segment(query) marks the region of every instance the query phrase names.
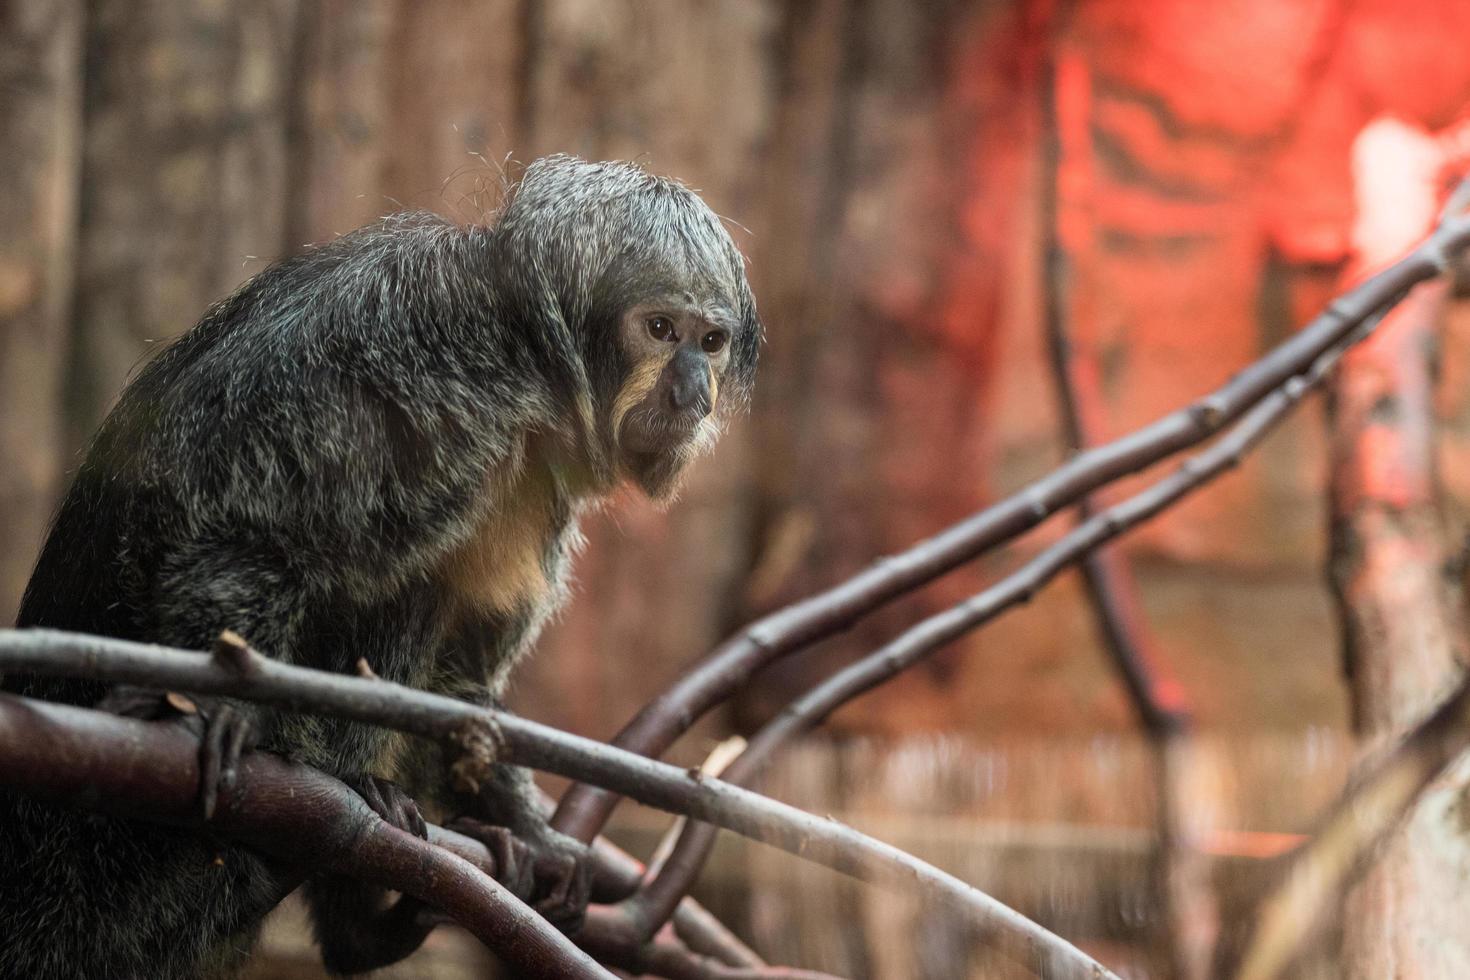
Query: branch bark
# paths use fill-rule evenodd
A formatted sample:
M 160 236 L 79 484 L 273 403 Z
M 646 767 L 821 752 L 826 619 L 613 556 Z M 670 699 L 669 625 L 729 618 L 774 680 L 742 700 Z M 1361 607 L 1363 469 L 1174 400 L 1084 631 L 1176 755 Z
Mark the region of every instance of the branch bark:
M 609 977 L 593 958 L 616 968 L 680 980 L 831 978 L 824 974 L 767 966 L 749 954 L 725 963 L 730 950 L 722 946 L 712 954 L 690 950 L 674 938 L 645 941 L 604 908 L 591 910 L 588 926 L 571 941 L 496 883 L 497 860 L 480 841 L 430 824 L 427 843 L 388 825 L 347 786 L 317 770 L 258 752 L 245 757 L 236 784 L 223 788 L 212 819 L 200 819 L 196 741 L 180 728 L 0 694 L 0 784 L 53 802 L 189 828 L 206 828 L 212 835 L 233 840 L 308 872 L 329 871 L 373 882 L 426 901 L 466 927 L 523 976 Z M 623 881 L 635 861 L 603 840 L 593 851 L 597 875 Z
M 1448 288 L 1444 283 L 1416 290 L 1371 339 L 1349 354 L 1334 381 L 1329 402 L 1331 553 L 1329 563 L 1356 726 L 1369 750 L 1401 736 L 1456 684 L 1467 648 L 1462 584 L 1445 570 L 1453 564 L 1437 457 L 1435 377 Z M 1408 826 L 1346 899 L 1342 959 L 1345 980 L 1373 980 L 1384 975 L 1461 976 L 1470 972 L 1470 942 L 1466 942 L 1461 911 L 1470 895 L 1464 871 L 1470 855 L 1456 789 L 1447 785 L 1434 802 L 1419 808 Z M 1444 179 L 1444 150 L 1430 133 L 1400 119 L 1374 120 L 1360 132 L 1352 147 L 1356 210 L 1353 232 L 1355 256 L 1343 276 L 1350 281 L 1386 262 L 1434 225 Z

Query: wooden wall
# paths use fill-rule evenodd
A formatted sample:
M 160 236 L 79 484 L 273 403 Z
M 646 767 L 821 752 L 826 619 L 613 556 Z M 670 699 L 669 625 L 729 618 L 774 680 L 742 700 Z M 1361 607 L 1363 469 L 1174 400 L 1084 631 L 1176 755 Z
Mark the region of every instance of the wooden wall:
M 845 576 L 1042 473 L 1063 456 L 1040 328 L 1040 106 L 1047 60 L 1068 56 L 1092 78 L 1093 183 L 1080 205 L 1097 235 L 1078 245 L 1077 326 L 1106 369 L 1105 428 L 1115 435 L 1211 387 L 1301 318 L 1301 284 L 1343 259 L 1347 138 L 1367 108 L 1391 103 L 1371 77 L 1331 75 L 1322 65 L 1345 63 L 1393 76 L 1360 42 L 1391 29 L 1371 4 L 1360 28 L 1328 2 L 1239 2 L 1217 16 L 1184 1 L 1141 19 L 1128 4 L 1084 3 L 1060 35 L 1040 1 L 783 0 L 14 0 L 0 9 L 0 153 L 6 234 L 0 254 L 0 609 L 12 610 L 64 473 L 136 364 L 264 263 L 401 207 L 425 207 L 471 222 L 493 209 L 505 169 L 551 151 L 634 159 L 688 181 L 737 227 L 768 328 L 756 403 L 667 514 L 625 497 L 592 522 L 574 605 L 519 678 L 516 701 L 531 715 L 604 737 L 658 686 L 742 620 Z M 1145 532 L 1133 549 L 1154 626 L 1209 723 L 1230 728 L 1344 722 L 1346 709 L 1328 598 L 1322 586 L 1322 439 L 1309 410 L 1244 470 Z M 1133 724 L 1070 581 L 840 717 L 840 726 L 862 730 L 1082 731 Z M 874 644 L 914 617 L 967 594 L 1036 546 L 1027 544 L 950 578 L 759 683 L 735 709 L 749 723 L 828 666 Z M 1444 105 L 1464 104 L 1463 78 L 1434 76 Z M 1276 67 L 1241 75 L 1239 51 L 1256 50 Z M 1446 473 L 1470 487 L 1464 452 L 1450 446 Z M 1441 410 L 1463 432 L 1467 401 L 1450 394 Z M 1444 362 L 1458 372 L 1467 346 L 1456 326 Z M 1442 126 L 1443 104 L 1400 106 Z

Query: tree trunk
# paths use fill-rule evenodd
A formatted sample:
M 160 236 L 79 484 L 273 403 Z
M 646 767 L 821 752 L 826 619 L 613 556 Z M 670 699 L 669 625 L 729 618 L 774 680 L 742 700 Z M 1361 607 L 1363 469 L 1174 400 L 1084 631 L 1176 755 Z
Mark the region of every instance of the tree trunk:
M 68 393 L 69 449 L 82 448 L 150 346 L 180 334 L 211 304 L 279 254 L 285 210 L 285 141 L 296 0 L 261 0 L 181 4 L 158 0 L 97 0 L 89 9 L 81 208 L 74 330 Z
M 1439 283 L 1422 286 L 1385 320 L 1376 334 L 1346 357 L 1332 388 L 1331 578 L 1339 605 L 1347 670 L 1358 731 L 1370 753 L 1423 717 L 1448 691 L 1461 671 L 1466 624 L 1456 582 L 1449 576 L 1441 490 L 1435 459 L 1434 367 L 1446 289 Z M 1368 980 L 1470 976 L 1470 934 L 1463 928 L 1464 910 L 1470 902 L 1470 847 L 1461 813 L 1465 771 L 1463 763 L 1431 791 L 1348 898 L 1344 934 L 1344 975 Z M 1436 210 L 1437 148 L 1428 134 L 1404 123 L 1378 121 L 1365 128 L 1354 147 L 1357 188 L 1356 260 L 1348 275 L 1354 280 L 1387 262 L 1429 229 Z

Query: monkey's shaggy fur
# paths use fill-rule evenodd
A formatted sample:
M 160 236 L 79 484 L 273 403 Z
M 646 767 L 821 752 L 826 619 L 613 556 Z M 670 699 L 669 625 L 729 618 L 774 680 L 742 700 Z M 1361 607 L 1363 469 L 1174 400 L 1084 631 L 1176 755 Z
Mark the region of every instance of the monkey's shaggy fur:
M 740 255 L 716 216 L 685 187 L 628 165 L 552 157 L 531 165 L 489 226 L 458 227 L 426 213 L 398 215 L 277 264 L 252 278 L 143 369 L 99 430 L 56 518 L 24 598 L 18 625 L 58 627 L 203 650 L 227 627 L 275 658 L 345 671 L 361 656 L 386 679 L 489 700 L 564 595 L 578 512 L 625 476 L 611 410 L 633 366 L 617 340 L 618 316 L 642 297 L 677 290 L 730 311 L 735 323 L 718 412 L 742 402 L 753 379 L 760 328 Z M 231 973 L 249 951 L 261 920 L 293 882 L 252 853 L 193 834 L 57 808 L 0 792 L 0 978 L 180 978 Z M 252 710 L 263 746 L 348 778 L 371 772 L 426 783 L 423 772 L 403 771 L 399 741 L 371 726 Z M 35 697 L 92 705 L 104 692 L 97 684 L 10 677 L 5 688 Z M 504 773 L 487 804 L 511 827 L 528 808 L 526 774 Z M 321 888 L 311 897 L 325 947 L 332 915 L 361 914 L 372 902 L 331 903 Z

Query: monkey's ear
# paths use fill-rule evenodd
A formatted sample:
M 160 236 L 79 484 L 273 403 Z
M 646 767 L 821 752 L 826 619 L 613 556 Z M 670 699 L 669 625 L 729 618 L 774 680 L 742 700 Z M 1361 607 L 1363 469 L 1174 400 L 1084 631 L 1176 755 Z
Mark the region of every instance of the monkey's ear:
M 764 326 L 756 312 L 753 299 L 747 295 L 742 326 L 732 340 L 730 358 L 726 373 L 727 396 L 733 404 L 743 406 L 748 403 L 755 380 L 760 346 L 764 340 Z

